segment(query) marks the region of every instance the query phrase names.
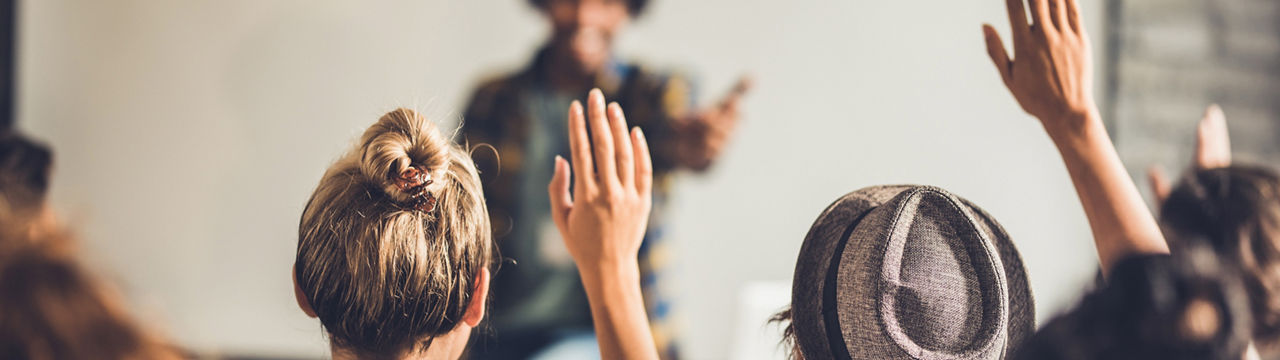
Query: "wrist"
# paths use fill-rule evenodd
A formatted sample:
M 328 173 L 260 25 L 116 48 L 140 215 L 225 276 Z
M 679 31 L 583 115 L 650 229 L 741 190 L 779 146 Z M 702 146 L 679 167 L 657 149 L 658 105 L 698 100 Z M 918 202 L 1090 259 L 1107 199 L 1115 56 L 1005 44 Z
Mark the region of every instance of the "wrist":
M 1063 129 L 1056 132 L 1050 132 L 1050 136 L 1059 153 L 1067 164 L 1069 172 L 1073 167 L 1073 163 L 1077 166 L 1104 166 L 1097 161 L 1107 162 L 1114 160 L 1118 161 L 1116 151 L 1107 131 L 1100 118 L 1095 116 L 1079 119 L 1079 126 L 1069 129 Z
M 1106 130 L 1101 117 L 1096 107 L 1090 106 L 1087 110 L 1080 112 L 1067 112 L 1049 117 L 1040 117 L 1041 123 L 1049 137 L 1060 147 L 1099 136 L 1106 136 Z
M 639 281 L 639 268 L 638 261 L 635 257 L 627 258 L 619 258 L 601 257 L 590 261 L 577 262 L 577 266 L 578 270 L 584 282 L 588 283 L 598 281 Z

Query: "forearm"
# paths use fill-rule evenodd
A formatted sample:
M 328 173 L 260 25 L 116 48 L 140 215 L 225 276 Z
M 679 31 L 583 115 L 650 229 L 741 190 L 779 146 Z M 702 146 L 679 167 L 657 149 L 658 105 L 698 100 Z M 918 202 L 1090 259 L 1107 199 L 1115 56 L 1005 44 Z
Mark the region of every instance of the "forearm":
M 1168 253 L 1168 247 L 1155 220 L 1124 167 L 1096 111 L 1080 121 L 1058 121 L 1045 123 L 1068 124 L 1078 124 L 1071 130 L 1048 129 L 1064 161 L 1091 227 L 1103 272 L 1108 273 L 1111 266 L 1125 256 L 1136 254 Z
M 654 359 L 658 358 L 642 297 L 638 265 L 633 261 L 609 262 L 598 264 L 580 265 L 579 270 L 589 299 L 596 335 L 603 359 Z

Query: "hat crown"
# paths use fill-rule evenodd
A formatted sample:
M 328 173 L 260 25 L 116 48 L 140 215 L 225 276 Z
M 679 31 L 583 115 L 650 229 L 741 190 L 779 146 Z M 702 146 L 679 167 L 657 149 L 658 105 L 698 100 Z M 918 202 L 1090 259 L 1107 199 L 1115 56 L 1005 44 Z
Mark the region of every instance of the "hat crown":
M 864 188 L 841 197 L 824 211 L 812 226 L 802 246 L 793 282 L 792 315 L 797 343 L 806 359 L 999 359 L 1034 330 L 1034 304 L 1019 254 L 1007 234 L 990 215 L 966 200 L 939 188 L 927 186 L 894 185 Z
M 950 194 L 925 189 L 909 192 L 879 210 L 893 212 L 892 225 L 886 229 L 885 240 L 877 250 L 882 255 L 880 274 L 879 315 L 890 336 L 903 350 L 921 357 L 930 358 L 929 354 L 978 354 L 1003 341 L 1003 328 L 1007 319 L 1007 293 L 998 253 L 962 203 Z

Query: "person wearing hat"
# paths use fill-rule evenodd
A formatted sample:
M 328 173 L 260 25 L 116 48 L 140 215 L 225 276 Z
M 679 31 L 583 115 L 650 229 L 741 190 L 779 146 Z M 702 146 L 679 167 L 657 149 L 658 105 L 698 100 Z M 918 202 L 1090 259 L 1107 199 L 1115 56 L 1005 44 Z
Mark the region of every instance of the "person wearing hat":
M 998 223 L 976 206 L 939 188 L 917 186 L 885 186 L 862 189 L 841 198 L 823 212 L 807 236 L 798 261 L 791 314 L 798 358 L 1000 359 L 1012 353 L 1033 328 L 1033 306 L 1021 260 Z M 1125 170 L 1103 126 L 1091 89 L 1092 66 L 1088 41 L 1077 0 L 1030 0 L 1032 19 L 1026 17 L 1024 0 L 1006 0 L 1013 31 L 1014 57 L 1010 57 L 992 26 L 983 25 L 988 52 L 1007 88 L 1025 111 L 1039 119 L 1061 154 L 1090 223 L 1104 275 L 1120 260 L 1137 254 L 1167 254 L 1168 245 Z M 558 157 L 549 189 L 553 218 L 583 278 L 592 309 L 599 347 L 606 358 L 657 358 L 644 316 L 635 261 L 651 200 L 651 160 L 638 131 L 627 138 L 621 109 L 605 111 L 593 102 L 590 121 L 585 120 L 580 106 L 570 106 L 569 128 L 573 169 L 597 169 L 597 176 L 577 176 L 570 195 L 570 163 Z M 586 122 L 596 129 L 588 145 Z
M 995 219 L 973 203 L 937 187 L 910 185 L 872 186 L 844 195 L 823 211 L 810 229 L 801 248 L 794 276 L 790 320 L 787 333 L 798 359 L 1002 359 L 1034 331 L 1034 305 L 1022 259 L 1007 234 Z

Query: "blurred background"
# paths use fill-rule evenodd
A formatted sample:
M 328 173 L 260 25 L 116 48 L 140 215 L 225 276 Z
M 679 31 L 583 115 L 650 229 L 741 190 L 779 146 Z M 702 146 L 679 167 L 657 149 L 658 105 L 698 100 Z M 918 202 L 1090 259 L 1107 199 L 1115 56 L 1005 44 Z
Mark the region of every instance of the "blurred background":
M 1112 102 L 1112 132 L 1123 159 L 1133 175 L 1141 175 L 1147 165 L 1160 164 L 1172 171 L 1183 169 L 1191 155 L 1195 128 L 1194 121 L 1209 103 L 1219 103 L 1226 113 L 1235 157 L 1243 162 L 1276 166 L 1280 165 L 1280 87 L 1280 2 L 1261 0 L 1126 0 L 1106 2 L 1106 10 L 1110 25 L 1108 65 L 1113 76 L 1103 81 Z
M 239 357 L 320 358 L 329 352 L 318 322 L 296 309 L 289 278 L 301 209 L 325 168 L 379 115 L 400 105 L 418 108 L 453 129 L 472 88 L 483 79 L 522 68 L 549 33 L 542 15 L 524 0 L 379 0 L 375 1 L 259 0 L 17 1 L 13 126 L 51 144 L 57 156 L 53 199 L 57 210 L 82 236 L 93 265 L 122 288 L 134 311 L 197 353 Z M 766 325 L 767 316 L 787 304 L 795 256 L 811 222 L 829 202 L 849 191 L 880 183 L 936 184 L 971 199 L 999 219 L 1018 244 L 1029 271 L 1040 321 L 1074 303 L 1096 272 L 1096 256 L 1086 222 L 1061 161 L 1037 122 L 1023 113 L 1004 88 L 985 53 L 980 25 L 987 21 L 1008 35 L 1004 1 L 652 0 L 649 8 L 620 37 L 619 56 L 693 75 L 706 101 L 720 97 L 739 74 L 753 73 L 757 86 L 744 98 L 742 122 L 728 151 L 708 174 L 682 175 L 676 189 L 671 234 L 676 276 L 672 281 L 684 355 L 692 359 L 780 358 L 778 329 Z M 1222 103 L 1243 158 L 1277 159 L 1277 76 L 1280 72 L 1280 5 L 1270 0 L 1081 0 L 1097 61 L 1097 93 L 1121 152 L 1138 181 L 1147 165 L 1161 163 L 1175 173 L 1188 164 L 1194 124 L 1209 101 Z

